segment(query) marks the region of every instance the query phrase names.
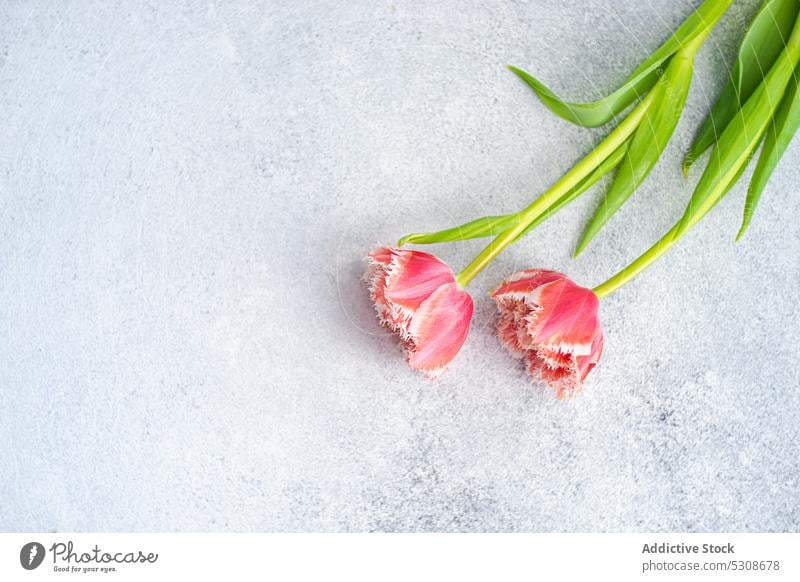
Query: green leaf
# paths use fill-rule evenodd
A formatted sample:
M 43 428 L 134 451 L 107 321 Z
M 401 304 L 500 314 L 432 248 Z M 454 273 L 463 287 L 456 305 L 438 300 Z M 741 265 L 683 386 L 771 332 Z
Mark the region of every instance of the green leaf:
M 563 196 L 545 212 L 534 220 L 515 240 L 515 242 L 527 234 L 532 230 L 588 189 L 619 164 L 624 159 L 630 144 L 631 138 L 619 147 L 590 174 L 575 187 L 568 192 Z
M 497 235 L 516 223 L 519 219 L 520 212 L 497 216 L 486 216 L 458 226 L 436 232 L 407 234 L 396 243 L 400 246 L 407 244 L 426 244 L 454 242 Z M 592 172 L 566 193 L 546 211 L 529 225 L 514 241 L 519 239 L 588 189 L 607 173 L 622 161 L 628 146 L 628 141 L 618 148 L 596 167 Z
M 785 93 L 776 113 L 772 126 L 767 129 L 762 150 L 748 188 L 742 224 L 736 240 L 741 238 L 748 226 L 765 187 L 771 175 L 800 125 L 800 90 L 798 86 L 798 75 L 800 75 L 800 66 L 791 77 Z
M 710 112 L 697 132 L 693 142 L 683 161 L 683 170 L 686 175 L 691 166 L 715 141 L 763 79 L 783 49 L 789 36 L 800 9 L 800 3 L 796 0 L 767 0 L 753 20 L 741 42 L 736 61 L 727 82 Z
M 447 242 L 454 242 L 497 235 L 513 223 L 516 218 L 516 213 L 497 216 L 485 216 L 461 225 L 436 232 L 422 233 L 414 233 L 406 235 L 398 241 L 398 247 L 407 244 L 429 244 Z
M 743 170 L 760 142 L 780 103 L 800 58 L 800 19 L 798 19 L 787 44 L 762 82 L 722 133 L 711 154 L 709 161 L 675 233 L 676 238 L 682 236 L 686 230 L 704 216 L 729 189 Z
M 653 168 L 672 135 L 682 112 L 691 82 L 695 49 L 688 44 L 685 48 L 676 53 L 656 85 L 652 90 L 654 97 L 645 116 L 632 138 L 632 142 L 613 182 L 584 231 L 574 253 L 574 257 L 579 254 L 613 215 L 639 186 Z
M 585 127 L 596 127 L 602 125 L 620 113 L 649 90 L 657 80 L 659 67 L 677 51 L 695 37 L 708 31 L 729 6 L 732 0 L 707 0 L 689 15 L 679 28 L 628 77 L 618 89 L 606 97 L 591 103 L 572 103 L 563 101 L 541 82 L 521 69 L 511 66 L 507 67 L 529 85 L 544 104 L 557 115 L 570 122 Z

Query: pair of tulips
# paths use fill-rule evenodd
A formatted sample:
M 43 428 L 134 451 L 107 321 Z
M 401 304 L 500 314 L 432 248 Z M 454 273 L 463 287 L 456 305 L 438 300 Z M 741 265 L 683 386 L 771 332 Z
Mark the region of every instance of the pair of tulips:
M 599 300 L 593 291 L 579 286 L 561 273 L 533 269 L 520 271 L 506 278 L 491 294 L 499 310 L 497 328 L 499 341 L 514 355 L 523 359 L 530 374 L 549 383 L 560 397 L 574 392 L 598 362 L 603 348 L 603 333 L 598 316 Z M 473 301 L 447 265 L 431 253 L 380 246 L 369 254 L 367 277 L 370 294 L 381 324 L 399 336 L 409 365 L 431 377 L 437 376 L 456 356 L 467 337 L 473 310 Z
M 432 377 L 441 372 L 456 355 L 466 339 L 473 310 L 472 298 L 462 289 L 505 248 L 519 240 L 546 218 L 582 194 L 615 167 L 618 173 L 576 247 L 576 256 L 645 179 L 669 141 L 681 115 L 691 81 L 695 54 L 733 0 L 706 0 L 610 95 L 590 104 L 564 102 L 531 75 L 512 67 L 550 110 L 566 120 L 588 128 L 603 125 L 637 102 L 615 128 L 588 154 L 526 208 L 514 214 L 482 217 L 460 226 L 433 233 L 417 233 L 404 236 L 397 245 L 453 242 L 482 237 L 496 237 L 459 275 L 431 254 L 383 246 L 370 253 L 367 277 L 371 298 L 382 324 L 400 336 L 410 366 Z M 733 188 L 762 145 L 748 189 L 739 239 L 749 224 L 768 179 L 800 126 L 800 0 L 765 0 L 743 36 L 730 78 L 696 135 L 684 162 L 684 173 L 707 149 L 712 149 L 705 168 L 682 217 L 662 238 L 626 267 L 594 289 L 582 288 L 561 273 L 545 270 L 523 270 L 508 277 L 490 294 L 499 309 L 497 328 L 499 340 L 513 354 L 523 359 L 530 374 L 551 384 L 559 396 L 574 392 L 597 364 L 603 348 L 603 333 L 598 317 L 599 300 L 632 279 L 665 253 Z

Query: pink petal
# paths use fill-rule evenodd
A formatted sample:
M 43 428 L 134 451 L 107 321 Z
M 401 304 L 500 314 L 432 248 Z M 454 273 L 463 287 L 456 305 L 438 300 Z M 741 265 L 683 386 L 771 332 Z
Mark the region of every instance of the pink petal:
M 521 298 L 540 286 L 547 283 L 566 278 L 563 274 L 554 271 L 529 269 L 517 272 L 505 279 L 498 288 L 493 291 L 491 295 L 496 301 L 504 296 L 511 296 L 517 298 Z
M 466 339 L 473 310 L 473 303 L 471 297 L 454 283 L 449 283 L 438 288 L 419 306 L 410 324 L 408 332 L 413 344 L 407 346 L 408 363 L 412 367 L 432 375 L 438 374 L 456 355 Z
M 598 313 L 599 301 L 593 291 L 579 286 L 561 273 L 542 270 L 525 270 L 514 274 L 505 280 L 492 294 L 500 312 L 497 327 L 499 340 L 512 354 L 524 357 L 528 373 L 551 384 L 559 397 L 575 392 L 592 369 L 596 366 L 602 352 L 603 338 Z
M 603 335 L 601 331 L 595 338 L 593 342 L 591 351 L 588 356 L 576 356 L 577 374 L 581 382 L 585 379 L 590 372 L 595 368 L 602 354 L 603 348 Z
M 599 300 L 591 290 L 579 286 L 565 278 L 538 287 L 532 294 L 532 299 L 543 308 L 538 314 L 535 329 L 535 340 L 538 345 L 555 346 L 561 351 L 581 355 L 587 355 L 591 353 L 593 342 L 600 329 L 598 314 Z
M 437 289 L 441 286 L 455 281 L 454 275 L 449 267 L 433 255 L 418 251 L 404 251 L 389 247 L 393 259 L 387 270 L 388 275 L 386 283 L 386 298 L 393 303 L 407 310 L 414 310 Z
M 502 311 L 497 326 L 498 336 L 502 344 L 514 355 L 520 355 L 524 353 L 525 349 L 520 340 L 520 334 L 518 333 L 517 320 L 512 309 L 511 311 Z
M 369 264 L 368 269 L 365 277 L 368 284 L 371 299 L 382 323 L 390 318 L 390 308 L 386 299 L 385 293 L 387 278 L 387 271 L 392 260 L 392 255 L 387 247 L 380 247 L 368 254 Z

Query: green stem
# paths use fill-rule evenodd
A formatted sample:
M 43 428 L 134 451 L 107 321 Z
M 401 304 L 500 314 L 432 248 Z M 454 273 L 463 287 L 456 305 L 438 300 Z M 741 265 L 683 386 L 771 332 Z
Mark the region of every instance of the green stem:
M 605 297 L 619 288 L 635 277 L 660 257 L 676 243 L 682 236 L 714 207 L 724 195 L 736 182 L 744 167 L 737 169 L 735 168 L 720 180 L 713 191 L 713 202 L 699 213 L 695 213 L 689 220 L 687 225 L 683 225 L 683 219 L 679 220 L 669 231 L 643 254 L 633 262 L 610 278 L 593 289 L 594 293 L 600 298 Z
M 617 289 L 633 278 L 646 268 L 674 245 L 681 238 L 675 236 L 679 229 L 680 224 L 678 223 L 647 251 L 629 265 L 612 277 L 593 289 L 598 298 L 604 297 Z
M 781 79 L 781 72 L 785 70 L 792 74 L 800 59 L 800 16 L 798 16 L 794 28 L 783 52 L 773 66 L 760 87 L 737 113 L 740 117 L 759 121 L 755 114 L 761 112 L 760 105 L 765 104 L 772 108 L 766 112 L 770 115 L 751 129 L 742 121 L 741 131 L 746 133 L 749 128 L 753 133 L 750 142 L 743 147 L 724 174 L 716 177 L 716 183 L 693 209 L 694 195 L 690 201 L 689 207 L 682 217 L 663 237 L 632 263 L 592 290 L 600 298 L 605 297 L 634 278 L 667 251 L 720 201 L 737 181 L 748 164 L 750 157 L 761 140 L 761 136 L 770 122 L 785 89 L 785 84 L 777 101 L 772 94 L 772 83 Z M 723 133 L 711 157 L 720 156 L 719 149 L 727 134 L 734 130 L 729 126 Z M 716 170 L 723 171 L 709 163 L 698 187 L 699 189 L 707 174 Z
M 507 246 L 515 240 L 527 227 L 531 223 L 544 213 L 566 193 L 588 175 L 631 136 L 645 115 L 652 100 L 653 93 L 651 91 L 612 132 L 593 150 L 579 162 L 557 182 L 519 214 L 520 220 L 495 238 L 466 268 L 457 275 L 456 281 L 462 289 Z

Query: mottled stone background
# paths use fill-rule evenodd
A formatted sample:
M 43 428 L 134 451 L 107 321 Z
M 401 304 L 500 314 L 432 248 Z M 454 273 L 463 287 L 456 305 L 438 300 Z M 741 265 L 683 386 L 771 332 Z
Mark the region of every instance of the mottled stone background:
M 469 340 L 452 368 L 437 382 L 427 382 L 405 368 L 397 343 L 377 326 L 361 281 L 363 255 L 376 242 L 519 208 L 554 181 L 607 131 L 578 129 L 550 114 L 503 65 L 512 63 L 530 70 L 566 97 L 588 101 L 612 89 L 689 14 L 696 2 L 624 0 L 501 2 L 356 1 L 352 2 L 4 2 L 0 17 L 0 529 L 79 531 L 798 531 L 800 527 L 800 405 L 798 365 L 800 278 L 800 142 L 794 143 L 770 184 L 747 237 L 735 245 L 745 188 L 742 183 L 665 258 L 602 305 L 607 351 L 582 396 L 563 403 L 526 377 L 492 337 L 493 308 L 485 292 L 514 269 L 534 266 L 564 270 L 586 285 L 597 284 L 644 250 L 679 217 L 700 171 L 683 180 L 678 161 L 726 76 L 738 39 L 758 2 L 737 0 L 701 50 L 686 111 L 667 152 L 649 179 L 579 259 L 569 259 L 573 245 L 602 191 L 596 188 L 503 255 L 473 283 L 476 311 Z M 455 267 L 462 267 L 482 246 L 473 242 L 433 249 Z

